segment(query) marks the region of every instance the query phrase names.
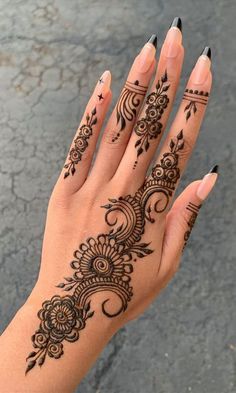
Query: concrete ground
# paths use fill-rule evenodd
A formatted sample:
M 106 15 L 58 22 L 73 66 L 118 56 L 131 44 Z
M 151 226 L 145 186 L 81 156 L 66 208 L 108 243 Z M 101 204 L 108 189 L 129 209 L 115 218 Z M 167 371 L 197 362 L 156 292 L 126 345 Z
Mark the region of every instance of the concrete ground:
M 147 0 L 143 1 L 95 0 L 0 0 L 0 152 L 0 329 L 3 330 L 30 292 L 38 272 L 47 201 L 88 98 L 97 79 L 106 68 L 112 70 L 114 98 L 116 98 L 135 54 L 152 33 L 157 33 L 160 44 L 173 17 L 182 16 L 186 58 L 177 103 L 180 99 L 188 75 L 197 57 L 206 44 L 212 47 L 214 86 L 207 114 L 197 146 L 183 180 L 182 187 L 193 179 L 200 177 L 214 164 L 220 164 L 220 179 L 214 192 L 203 209 L 183 259 L 181 269 L 169 286 L 142 317 L 120 331 L 113 339 L 78 389 L 76 393 L 236 393 L 236 244 L 235 239 L 236 169 L 236 81 L 236 30 L 235 25 L 236 5 L 234 0 Z

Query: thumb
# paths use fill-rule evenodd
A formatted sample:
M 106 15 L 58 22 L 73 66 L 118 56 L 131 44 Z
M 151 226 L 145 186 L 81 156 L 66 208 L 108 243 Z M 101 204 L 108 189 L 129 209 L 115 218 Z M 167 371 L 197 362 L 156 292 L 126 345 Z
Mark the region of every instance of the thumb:
M 202 204 L 210 193 L 215 185 L 218 175 L 218 166 L 214 166 L 207 175 L 206 174 L 202 180 L 195 181 L 185 188 L 185 189 L 176 200 L 173 205 L 166 218 L 166 227 L 164 235 L 162 258 L 162 265 L 166 272 L 171 271 L 175 272 L 177 270 L 182 252 L 190 235 Z

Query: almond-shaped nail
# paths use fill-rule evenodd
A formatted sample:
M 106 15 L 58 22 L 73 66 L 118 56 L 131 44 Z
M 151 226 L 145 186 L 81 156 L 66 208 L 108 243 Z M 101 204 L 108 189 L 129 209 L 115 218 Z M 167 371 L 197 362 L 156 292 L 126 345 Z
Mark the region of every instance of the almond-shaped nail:
M 168 31 L 163 45 L 162 52 L 167 58 L 173 58 L 177 57 L 180 52 L 180 48 L 182 44 L 182 22 L 180 18 L 176 17 L 173 21 Z
M 139 54 L 136 59 L 134 66 L 137 67 L 137 71 L 142 73 L 146 73 L 150 68 L 155 58 L 156 53 L 157 41 L 157 37 L 156 35 L 152 35 L 150 39 L 148 41 L 144 46 Z
M 103 103 L 103 102 L 110 90 L 111 80 L 111 75 L 110 71 L 106 70 L 101 76 L 98 81 L 96 86 L 94 92 L 95 101 L 99 104 Z
M 196 84 L 197 85 L 203 85 L 206 80 L 209 74 L 209 73 L 211 66 L 211 51 L 209 47 L 205 47 L 205 48 L 202 53 L 199 57 L 194 68 L 192 72 L 191 79 L 192 83 Z
M 197 189 L 196 194 L 199 199 L 203 201 L 206 199 L 212 190 L 216 182 L 218 175 L 218 165 L 215 165 L 209 172 L 209 173 L 205 175 Z

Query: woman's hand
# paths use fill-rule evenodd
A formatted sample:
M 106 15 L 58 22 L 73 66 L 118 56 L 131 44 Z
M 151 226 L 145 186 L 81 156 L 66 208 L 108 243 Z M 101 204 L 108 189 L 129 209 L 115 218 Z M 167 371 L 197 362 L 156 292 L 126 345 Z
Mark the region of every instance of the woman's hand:
M 48 368 L 52 376 L 55 366 L 60 374 L 68 358 L 76 359 L 77 363 L 70 367 L 82 376 L 94 359 L 92 349 L 87 349 L 92 345 L 97 353 L 115 331 L 126 322 L 138 316 L 150 303 L 176 272 L 183 248 L 189 235 L 201 204 L 211 190 L 217 177 L 216 168 L 201 181 L 194 182 L 179 196 L 171 208 L 174 194 L 195 144 L 208 100 L 212 83 L 210 49 L 206 47 L 192 71 L 177 114 L 149 174 L 147 171 L 161 140 L 170 114 L 180 77 L 184 54 L 180 22 L 177 18 L 169 30 L 161 51 L 160 59 L 151 88 L 147 91 L 155 70 L 156 37 L 152 36 L 135 60 L 115 108 L 105 128 L 94 164 L 92 162 L 96 145 L 111 99 L 111 75 L 108 70 L 101 76 L 90 99 L 58 180 L 50 199 L 45 232 L 40 273 L 36 284 L 27 302 L 28 306 L 39 309 L 38 317 L 33 317 L 35 334 L 32 330 L 32 350 L 28 344 L 29 354 L 25 371 L 32 376 L 36 371 L 38 376 Z M 92 353 L 84 367 L 78 364 L 85 351 Z M 102 334 L 103 330 L 108 332 L 105 339 L 96 336 Z

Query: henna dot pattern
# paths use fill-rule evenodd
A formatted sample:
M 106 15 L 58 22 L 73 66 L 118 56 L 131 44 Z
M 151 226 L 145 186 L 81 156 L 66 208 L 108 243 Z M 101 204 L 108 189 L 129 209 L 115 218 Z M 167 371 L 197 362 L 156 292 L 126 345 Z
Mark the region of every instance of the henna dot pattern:
M 186 114 L 186 123 L 192 114 L 196 114 L 197 110 L 197 104 L 202 105 L 207 105 L 209 94 L 208 92 L 200 91 L 198 90 L 186 89 L 184 94 L 183 99 L 184 100 L 188 101 L 188 103 L 185 107 L 184 111 Z
M 97 122 L 96 111 L 96 107 L 92 110 L 91 114 L 87 114 L 86 119 L 86 123 L 81 126 L 79 130 L 78 136 L 74 139 L 74 145 L 71 149 L 69 153 L 69 155 L 68 162 L 64 165 L 64 169 L 66 169 L 65 173 L 64 174 L 64 178 L 67 178 L 71 173 L 72 177 L 75 174 L 76 170 L 76 166 L 82 158 L 84 152 L 88 146 L 88 141 L 89 139 L 92 135 L 93 131 L 93 127 Z
M 56 286 L 69 294 L 63 296 L 55 295 L 49 300 L 44 301 L 38 313 L 40 323 L 38 328 L 31 338 L 34 349 L 27 357 L 26 374 L 37 365 L 41 367 L 44 363 L 47 357 L 58 359 L 64 354 L 64 342 L 74 342 L 78 340 L 82 331 L 86 326 L 87 320 L 94 316 L 94 311 L 90 311 L 90 304 L 92 296 L 96 293 L 101 292 L 108 294 L 101 304 L 101 312 L 107 317 L 111 318 L 117 316 L 126 310 L 133 295 L 133 290 L 131 277 L 136 264 L 141 258 L 145 258 L 153 252 L 149 244 L 142 241 L 146 226 L 156 221 L 154 216 L 164 211 L 167 207 L 181 173 L 178 166 L 179 160 L 179 151 L 184 148 L 183 131 L 181 130 L 175 138 L 171 140 L 168 151 L 164 153 L 159 163 L 154 166 L 151 174 L 142 187 L 140 187 L 134 195 L 121 196 L 117 198 L 109 198 L 107 204 L 101 206 L 105 211 L 105 219 L 108 229 L 106 233 L 99 234 L 95 237 L 90 237 L 74 251 L 73 259 L 70 264 L 73 274 Z M 109 309 L 109 293 L 113 294 L 117 299 L 116 308 L 112 313 Z M 191 206 L 191 211 L 195 212 L 195 208 Z

